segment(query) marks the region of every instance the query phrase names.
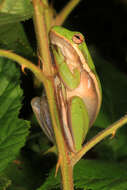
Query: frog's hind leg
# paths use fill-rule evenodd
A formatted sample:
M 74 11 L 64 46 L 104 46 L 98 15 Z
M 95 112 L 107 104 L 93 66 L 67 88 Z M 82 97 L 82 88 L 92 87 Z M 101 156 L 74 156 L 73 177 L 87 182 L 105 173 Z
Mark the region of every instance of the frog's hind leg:
M 89 119 L 87 109 L 84 102 L 81 98 L 77 96 L 73 96 L 70 100 L 68 104 L 68 121 L 69 125 L 71 128 L 73 136 L 73 140 L 75 145 L 76 151 L 80 150 L 82 146 L 82 144 L 87 133 L 89 125 Z

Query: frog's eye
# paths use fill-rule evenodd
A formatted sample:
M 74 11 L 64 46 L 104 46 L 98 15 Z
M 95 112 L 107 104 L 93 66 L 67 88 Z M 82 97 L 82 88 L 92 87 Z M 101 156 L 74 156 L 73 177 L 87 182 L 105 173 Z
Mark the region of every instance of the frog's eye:
M 76 34 L 74 34 L 72 38 L 72 41 L 77 44 L 82 44 L 80 43 L 84 42 L 84 36 L 82 34 L 78 33 Z

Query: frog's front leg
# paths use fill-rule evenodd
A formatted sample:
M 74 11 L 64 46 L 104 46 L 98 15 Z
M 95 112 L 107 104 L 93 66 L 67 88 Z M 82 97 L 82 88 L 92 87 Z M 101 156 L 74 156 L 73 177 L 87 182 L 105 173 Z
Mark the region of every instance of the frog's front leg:
M 59 74 L 59 76 L 66 87 L 70 89 L 71 90 L 75 89 L 80 83 L 80 70 L 79 68 L 75 68 L 71 70 L 70 69 L 67 64 L 64 56 L 63 56 L 59 47 L 58 46 L 56 51 L 55 47 L 52 47 L 52 52 L 53 50 L 55 64 Z

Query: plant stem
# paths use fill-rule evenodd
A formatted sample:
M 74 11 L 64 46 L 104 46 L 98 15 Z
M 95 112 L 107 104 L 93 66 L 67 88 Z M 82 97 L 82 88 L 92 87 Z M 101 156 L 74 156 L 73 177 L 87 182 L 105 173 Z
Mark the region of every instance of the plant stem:
M 61 168 L 62 182 L 63 190 L 73 190 L 74 189 L 73 182 L 73 166 L 69 163 L 70 162 L 66 163 L 66 159 L 65 161 L 64 158 L 60 166 Z
M 43 59 L 43 71 L 46 76 L 50 76 L 49 78 L 47 77 L 47 80 L 44 81 L 43 84 L 44 85 L 48 101 L 53 127 L 56 141 L 56 145 L 58 150 L 58 154 L 61 159 L 60 160 L 59 164 L 61 169 L 62 179 L 63 190 L 73 190 L 73 182 L 72 167 L 68 164 L 69 162 L 67 154 L 68 153 L 68 149 L 63 136 L 59 116 L 56 100 L 55 87 L 54 81 L 54 77 L 51 70 L 52 66 L 51 58 L 49 48 L 47 29 L 47 27 L 44 9 L 45 8 L 43 4 L 42 5 L 40 0 L 33 0 L 34 12 L 34 20 L 35 28 L 38 44 L 39 51 L 40 55 Z
M 41 1 L 39 0 L 33 0 L 34 14 L 33 20 L 34 20 L 35 29 L 36 35 L 38 46 L 39 53 L 41 60 L 43 63 L 43 71 L 45 75 L 50 76 L 52 71 L 51 59 L 49 47 L 48 33 L 47 30 L 45 18 L 45 14 L 44 10 L 45 8 Z
M 73 0 L 69 1 L 69 2 L 57 16 L 52 23 L 52 25 L 62 25 L 65 20 L 69 15 L 71 12 L 76 6 L 80 1 L 81 0 Z
M 55 98 L 55 94 L 53 86 L 54 85 L 53 81 L 49 80 L 48 79 L 44 85 L 46 90 L 49 105 L 52 121 L 53 126 L 55 135 L 56 143 L 58 149 L 59 159 L 60 157 L 59 163 L 61 170 L 62 178 L 62 182 L 63 190 L 73 190 L 73 169 L 69 159 L 68 153 L 68 149 L 63 136 L 62 133 L 61 126 L 59 120 L 59 116 L 56 104 Z
M 47 79 L 46 78 L 40 69 L 30 61 L 10 51 L 4 50 L 0 50 L 0 55 L 1 57 L 5 57 L 14 61 L 15 61 L 20 64 L 23 69 L 26 68 L 30 69 L 34 74 L 37 78 L 39 80 L 42 82 L 43 82 Z
M 110 126 L 99 133 L 84 145 L 84 147 L 78 152 L 77 153 L 77 154 L 73 156 L 71 161 L 72 165 L 74 165 L 80 160 L 82 156 L 98 143 L 106 137 L 112 134 L 114 137 L 114 132 L 115 134 L 117 130 L 125 124 L 127 123 L 127 115 L 126 115 L 119 120 L 114 123 Z

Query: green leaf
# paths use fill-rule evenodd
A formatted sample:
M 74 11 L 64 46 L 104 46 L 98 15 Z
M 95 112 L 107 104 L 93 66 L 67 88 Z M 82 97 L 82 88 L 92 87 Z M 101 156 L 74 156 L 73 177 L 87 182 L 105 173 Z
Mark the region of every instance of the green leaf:
M 28 130 L 30 126 L 28 121 L 22 120 L 18 118 L 19 112 L 21 108 L 22 95 L 22 91 L 19 84 L 20 83 L 19 78 L 19 72 L 15 65 L 12 61 L 2 58 L 0 58 L 0 172 L 7 167 L 8 163 L 14 159 L 19 151 L 24 145 L 26 140 L 26 138 L 29 132 Z
M 74 171 L 75 187 L 77 188 L 81 188 L 95 190 L 117 190 L 115 189 L 121 190 L 121 186 L 122 187 L 123 187 L 122 189 L 126 189 L 127 183 L 127 167 L 125 167 L 125 162 L 123 165 L 119 163 L 115 162 L 109 162 L 98 160 L 81 160 L 75 167 Z
M 126 189 L 127 185 L 127 167 L 125 167 L 125 162 L 123 165 L 116 162 L 109 162 L 98 160 L 82 160 L 75 166 L 74 171 L 74 179 L 75 189 L 81 189 L 102 190 L 121 190 Z M 54 175 L 54 171 L 53 169 L 46 181 L 38 190 L 44 190 L 42 189 L 50 190 L 54 188 L 58 188 L 59 185 L 60 187 L 60 176 L 56 177 Z
M 8 190 L 26 190 L 30 189 L 31 190 L 35 190 L 38 186 L 40 178 L 40 175 L 42 178 L 42 169 L 40 166 L 39 168 L 40 161 L 41 160 L 37 158 L 39 157 L 35 154 L 36 155 L 36 159 L 33 159 L 33 156 L 25 154 L 19 154 L 13 162 L 8 165 L 8 166 L 3 172 L 12 182 Z M 40 169 L 41 168 L 41 171 L 37 171 Z M 32 156 L 32 160 L 31 158 Z M 41 181 L 42 183 L 42 180 Z
M 24 29 L 22 25 L 23 24 L 17 23 L 13 24 L 4 25 L 3 27 L 0 27 L 0 48 L 3 49 L 11 50 L 12 52 L 12 50 L 21 55 L 22 55 L 29 57 L 34 55 L 33 50 L 30 45 L 27 39 L 27 37 L 24 31 Z
M 6 24 L 15 23 L 21 21 L 23 21 L 32 17 L 33 13 L 33 9 L 32 4 L 30 1 L 31 0 L 17 0 L 19 1 L 11 0 L 12 1 L 8 0 L 0 0 L 0 27 Z
M 8 177 L 4 175 L 0 175 L 0 190 L 6 190 L 8 186 L 12 185 L 11 184 L 11 180 L 9 179 L 8 178 Z
M 55 175 L 55 169 L 56 168 L 52 169 L 48 175 L 48 176 L 43 185 L 41 186 L 39 186 L 41 187 L 36 190 L 45 190 L 43 189 L 50 190 L 55 189 L 59 187 L 60 185 L 61 175 L 60 177 L 60 173 L 59 171 L 56 178 Z

